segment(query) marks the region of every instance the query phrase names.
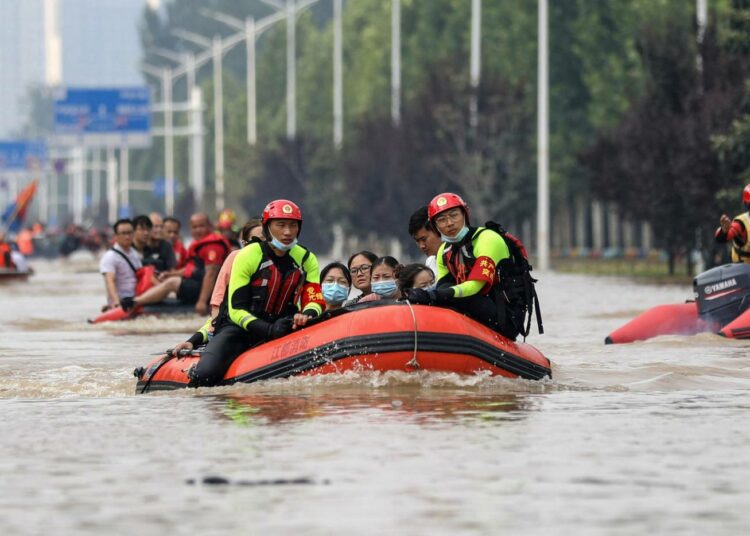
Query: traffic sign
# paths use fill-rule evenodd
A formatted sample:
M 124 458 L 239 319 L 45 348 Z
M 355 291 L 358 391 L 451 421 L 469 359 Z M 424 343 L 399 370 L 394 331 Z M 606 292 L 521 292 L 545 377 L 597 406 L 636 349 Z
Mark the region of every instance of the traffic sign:
M 54 123 L 57 142 L 64 145 L 99 147 L 125 146 L 130 147 L 146 147 L 150 145 L 151 111 L 149 91 L 147 87 L 124 87 L 122 88 L 61 88 L 56 92 L 54 102 Z
M 0 140 L 0 170 L 15 171 L 32 170 L 41 169 L 47 158 L 47 151 L 46 142 L 39 140 Z

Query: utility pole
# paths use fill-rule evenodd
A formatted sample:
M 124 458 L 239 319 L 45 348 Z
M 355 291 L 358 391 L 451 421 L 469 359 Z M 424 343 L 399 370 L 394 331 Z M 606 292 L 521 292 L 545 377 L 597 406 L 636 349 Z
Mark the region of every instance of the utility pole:
M 548 175 L 549 163 L 549 141 L 548 62 L 548 7 L 547 0 L 538 0 L 538 102 L 537 107 L 538 123 L 537 127 L 538 143 L 538 163 L 537 222 L 537 247 L 538 257 L 537 262 L 540 270 L 545 271 L 549 269 L 549 179 Z
M 333 137 L 334 146 L 338 149 L 341 148 L 343 140 L 343 99 L 342 76 L 342 0 L 333 0 L 334 17 L 333 32 L 333 113 L 334 120 Z
M 401 15 L 400 4 L 400 0 L 392 0 L 391 11 L 391 112 L 393 125 L 400 126 L 401 114 L 401 104 L 400 100 L 401 88 L 401 25 L 400 21 Z
M 480 81 L 481 63 L 481 0 L 472 0 L 471 27 L 470 76 L 471 92 L 470 103 L 470 124 L 472 129 L 476 129 L 478 125 L 478 94 Z

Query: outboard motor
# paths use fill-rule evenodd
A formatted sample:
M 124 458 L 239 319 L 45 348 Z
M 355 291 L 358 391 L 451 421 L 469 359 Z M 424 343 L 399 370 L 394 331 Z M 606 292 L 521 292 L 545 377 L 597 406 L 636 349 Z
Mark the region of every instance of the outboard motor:
M 740 263 L 719 266 L 709 270 L 697 276 L 693 282 L 694 293 L 697 304 L 699 314 L 704 320 L 718 322 L 723 326 L 732 321 L 750 306 L 750 264 Z

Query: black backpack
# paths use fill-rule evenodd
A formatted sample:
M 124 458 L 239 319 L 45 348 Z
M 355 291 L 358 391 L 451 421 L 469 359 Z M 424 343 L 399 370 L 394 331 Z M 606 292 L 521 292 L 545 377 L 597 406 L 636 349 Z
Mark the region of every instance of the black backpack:
M 536 314 L 539 335 L 544 333 L 538 296 L 535 289 L 536 279 L 531 276 L 532 267 L 529 262 L 525 247 L 520 239 L 508 232 L 499 224 L 492 221 L 485 222 L 485 227 L 499 234 L 505 241 L 509 249 L 510 257 L 502 260 L 498 263 L 497 270 L 499 281 L 499 288 L 495 286 L 497 294 L 496 299 L 501 320 L 507 314 L 514 327 L 525 339 L 530 331 L 532 315 Z M 505 307 L 500 306 L 505 303 Z

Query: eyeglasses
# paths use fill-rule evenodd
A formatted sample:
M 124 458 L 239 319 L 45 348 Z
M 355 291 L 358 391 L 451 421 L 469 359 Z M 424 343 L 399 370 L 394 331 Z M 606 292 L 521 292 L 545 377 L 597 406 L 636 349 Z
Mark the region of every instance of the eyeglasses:
M 365 274 L 369 273 L 370 270 L 372 265 L 362 265 L 358 267 L 351 267 L 350 271 L 352 275 L 356 275 L 360 273 L 364 275 Z
M 437 224 L 444 224 L 448 222 L 448 220 L 453 221 L 458 221 L 463 216 L 463 212 L 459 209 L 456 209 L 443 213 L 439 215 L 434 219 Z
M 120 235 L 124 235 L 122 236 L 133 235 L 134 233 L 134 231 L 130 230 L 132 231 L 122 231 L 115 234 Z

